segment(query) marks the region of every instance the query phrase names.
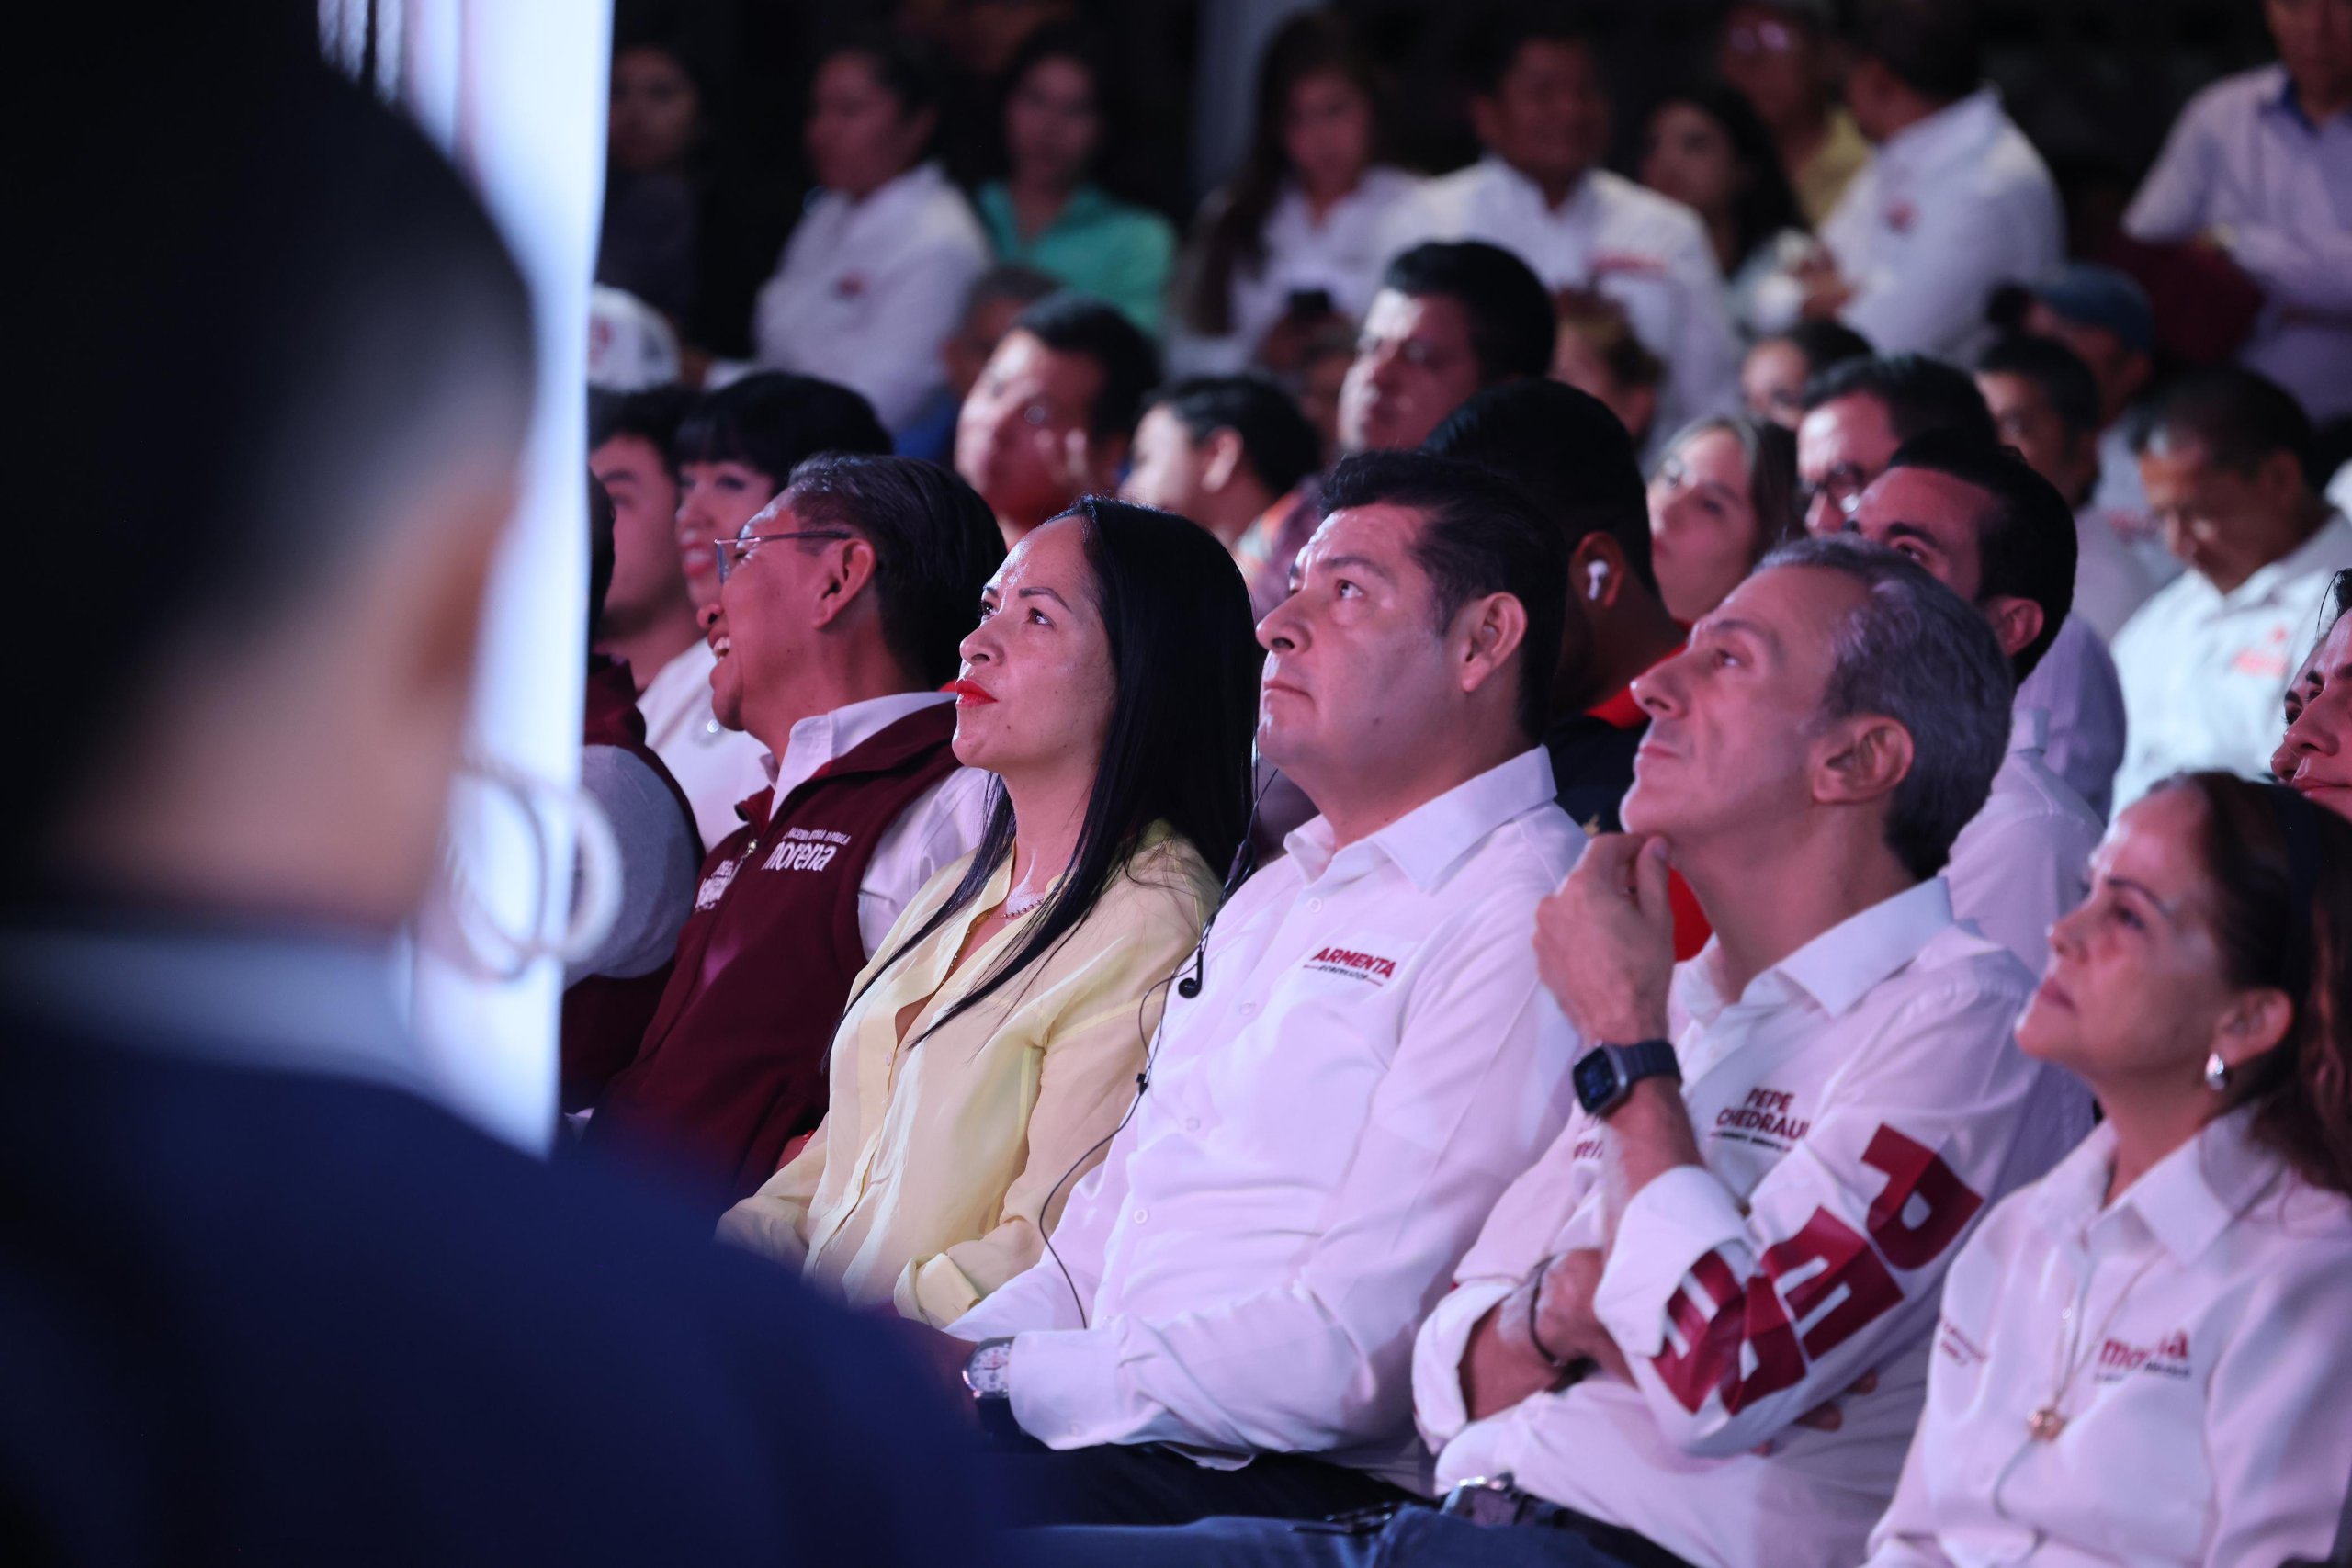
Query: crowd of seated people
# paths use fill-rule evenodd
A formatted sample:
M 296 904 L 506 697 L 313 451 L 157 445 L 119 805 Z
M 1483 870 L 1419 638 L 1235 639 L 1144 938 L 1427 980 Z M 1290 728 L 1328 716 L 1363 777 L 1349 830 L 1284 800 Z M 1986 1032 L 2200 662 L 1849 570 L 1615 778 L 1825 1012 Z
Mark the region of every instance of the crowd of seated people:
M 1269 35 L 1243 161 L 1185 231 L 1113 189 L 1124 84 L 1103 36 L 1043 5 L 975 110 L 904 28 L 871 21 L 810 49 L 804 145 L 817 186 L 755 301 L 744 360 L 695 347 L 684 168 L 701 107 L 674 51 L 616 51 L 605 270 L 685 341 L 676 383 L 589 403 L 591 568 L 581 779 L 620 847 L 621 918 L 564 976 L 553 1157 L 514 1160 L 417 1099 L 395 1017 L 326 1000 L 399 932 L 429 877 L 487 567 L 528 412 L 526 301 L 499 240 L 451 173 L 367 96 L 312 81 L 190 142 L 199 178 L 155 266 L 247 265 L 223 323 L 356 408 L 326 479 L 266 462 L 309 427 L 252 373 L 195 430 L 256 427 L 247 468 L 153 462 L 106 492 L 142 541 L 122 591 L 141 623 L 92 679 L 120 734 L 40 698 L 62 739 L 8 852 L 0 1016 L 26 1034 L 31 1097 L 0 1100 L 0 1186 L 64 1207 L 0 1234 L 0 1262 L 43 1280 L 17 1340 L 73 1371 L 0 1407 L 0 1492 L 58 1541 L 113 1540 L 73 1466 L 139 1493 L 124 1540 L 271 1546 L 359 1509 L 427 1559 L 552 1511 L 578 1558 L 1630 1568 L 2319 1562 L 2352 1533 L 2352 524 L 2330 499 L 2324 421 L 2346 407 L 2352 6 L 2266 0 L 2281 62 L 2195 98 L 2131 211 L 2124 265 L 2072 260 L 2052 174 L 1987 81 L 1974 6 L 1939 1 L 1737 0 L 1707 36 L 1717 73 L 1646 102 L 1635 179 L 1606 167 L 1618 88 L 1606 34 L 1568 10 L 1511 6 L 1465 29 L 1471 166 L 1423 176 L 1386 163 L 1385 80 L 1346 14 L 1305 10 Z M 420 360 L 394 419 L 360 401 L 375 337 L 290 333 L 277 248 L 408 329 Z M 2262 299 L 2228 354 L 2168 348 L 2178 294 L 2130 266 L 2174 244 Z M 314 1488 L 192 1490 L 156 1455 L 217 1438 Z M 187 333 L 182 289 L 109 251 L 132 327 Z M 287 148 L 305 116 L 389 188 L 343 187 Z M 424 1325 L 379 1367 L 320 1325 Z M 942 124 L 991 125 L 991 176 L 967 186 Z M 229 1191 L 153 1214 L 152 1190 L 193 1168 Z M 76 1142 L 137 1153 L 85 1191 Z M 291 1313 L 309 1381 L 267 1376 Z M 112 1288 L 140 1307 L 79 1328 L 78 1303 Z M 411 1453 L 460 1424 L 462 1466 Z

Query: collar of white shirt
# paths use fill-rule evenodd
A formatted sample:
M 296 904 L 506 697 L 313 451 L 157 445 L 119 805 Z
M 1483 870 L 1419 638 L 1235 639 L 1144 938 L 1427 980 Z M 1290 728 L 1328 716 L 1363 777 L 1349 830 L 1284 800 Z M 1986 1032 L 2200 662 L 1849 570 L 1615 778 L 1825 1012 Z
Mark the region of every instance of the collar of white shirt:
M 923 690 L 865 700 L 796 723 L 791 729 L 782 759 L 767 758 L 775 798 L 779 800 L 825 767 L 903 717 L 954 700 L 950 694 Z
M 2013 756 L 2025 753 L 2039 755 L 2045 751 L 2048 744 L 2049 713 L 2037 705 L 2013 709 L 2013 719 L 2007 754 Z
M 1917 176 L 1976 154 L 2002 127 L 2005 118 L 1996 90 L 1988 85 L 1891 136 L 1875 153 L 1883 167 Z
M 1597 215 L 1599 183 L 1591 171 L 1581 176 L 1557 209 L 1548 206 L 1539 185 L 1499 156 L 1489 152 L 1478 164 L 1488 184 L 1514 206 L 1544 221 L 1565 226 L 1583 222 Z
M 842 192 L 823 188 L 811 196 L 808 208 L 812 212 L 820 204 L 855 216 L 869 222 L 878 218 L 887 219 L 902 209 L 911 209 L 927 201 L 948 185 L 945 174 L 936 159 L 922 163 L 871 191 L 864 199 L 854 202 Z
M 2285 1168 L 2278 1156 L 2251 1135 L 2252 1108 L 2242 1108 L 2211 1121 L 2193 1137 L 2155 1164 L 2110 1205 L 2105 1196 L 2114 1161 L 2115 1135 L 2112 1123 L 2102 1123 L 2035 1189 L 2030 1201 L 2035 1221 L 2052 1235 L 2064 1238 L 2120 1224 L 2129 1215 L 2182 1264 L 2192 1263 L 2276 1181 Z
M 1536 746 L 1437 796 L 1363 840 L 1340 849 L 1327 819 L 1318 816 L 1287 836 L 1284 846 L 1309 885 L 1336 868 L 1343 875 L 1360 874 L 1374 856 L 1384 856 L 1398 866 L 1420 892 L 1427 893 L 1442 883 L 1450 870 L 1499 826 L 1555 798 L 1556 787 L 1546 750 Z
M 1910 963 L 1931 940 L 1953 922 L 1948 886 L 1940 877 L 1929 879 L 1849 917 L 1751 979 L 1738 999 L 1742 1006 L 1758 1006 L 1786 999 L 1791 986 L 1802 990 L 1833 1018 L 1842 1015 L 1879 985 Z M 1717 984 L 1720 942 L 1713 939 L 1695 960 L 1678 966 L 1674 984 L 1675 998 L 1689 1018 L 1703 1027 L 1713 1022 L 1730 1004 Z

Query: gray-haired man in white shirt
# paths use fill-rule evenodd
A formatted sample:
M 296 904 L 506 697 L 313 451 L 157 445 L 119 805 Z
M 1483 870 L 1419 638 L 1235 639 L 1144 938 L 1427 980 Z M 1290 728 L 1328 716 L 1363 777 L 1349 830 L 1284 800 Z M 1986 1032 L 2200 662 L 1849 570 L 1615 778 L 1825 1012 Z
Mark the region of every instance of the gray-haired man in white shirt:
M 1942 1271 L 1988 1201 L 2039 1176 L 2087 1124 L 2087 1105 L 2016 1048 L 2009 1032 L 2031 984 L 2013 957 L 1953 920 L 1938 871 L 1958 829 L 1984 804 L 2009 724 L 2007 663 L 1981 613 L 1889 550 L 1834 537 L 1781 550 L 1695 628 L 1690 649 L 1634 682 L 1651 721 L 1623 814 L 1630 833 L 1597 839 L 1543 915 L 1535 945 L 1546 985 L 1593 1048 L 1576 1069 L 1579 1111 L 1501 1201 L 1417 1339 L 1415 1411 L 1449 1495 L 1443 1508 L 1404 1507 L 1357 1539 L 1224 1519 L 1170 1531 L 1046 1532 L 1030 1562 L 1469 1568 L 1657 1568 L 1852 1563 L 1892 1492 L 1920 1401 Z M 1695 960 L 1673 964 L 1668 863 L 1694 891 L 1716 934 Z
M 1101 1166 L 1078 1183 L 1045 1261 L 1002 1286 L 956 1325 L 944 1346 L 1005 1445 L 1006 1494 L 1034 1521 L 1175 1523 L 1218 1512 L 1306 1517 L 1397 1496 L 1427 1477 L 1409 1408 L 1412 1337 L 1498 1198 L 1565 1123 L 1576 1036 L 1540 984 L 1529 942 L 1537 906 L 1574 864 L 1584 840 L 1558 807 L 1540 730 L 1565 610 L 1566 552 L 1531 501 L 1485 471 L 1419 453 L 1374 453 L 1343 462 L 1324 488 L 1325 521 L 1300 558 L 1294 594 L 1267 615 L 1261 744 L 1323 813 L 1287 839 L 1288 854 L 1236 893 L 1171 988 L 1143 1096 Z

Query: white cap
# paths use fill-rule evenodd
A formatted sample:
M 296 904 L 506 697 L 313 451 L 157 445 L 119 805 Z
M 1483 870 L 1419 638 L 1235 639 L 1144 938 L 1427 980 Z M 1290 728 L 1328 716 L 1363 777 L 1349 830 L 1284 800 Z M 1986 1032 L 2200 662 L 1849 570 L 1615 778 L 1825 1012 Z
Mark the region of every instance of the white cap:
M 676 337 L 662 313 L 624 290 L 600 285 L 591 287 L 587 381 L 592 388 L 616 392 L 630 392 L 673 383 L 680 378 L 680 355 Z

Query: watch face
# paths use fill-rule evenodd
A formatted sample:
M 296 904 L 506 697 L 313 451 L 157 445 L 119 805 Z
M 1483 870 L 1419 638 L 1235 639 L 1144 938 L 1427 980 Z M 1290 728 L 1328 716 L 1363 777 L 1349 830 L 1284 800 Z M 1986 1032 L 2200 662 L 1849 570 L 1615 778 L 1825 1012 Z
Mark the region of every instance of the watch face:
M 1580 1102 L 1589 1111 L 1605 1103 L 1616 1093 L 1618 1077 L 1614 1064 L 1605 1051 L 1595 1048 L 1580 1059 L 1573 1070 L 1573 1084 Z

